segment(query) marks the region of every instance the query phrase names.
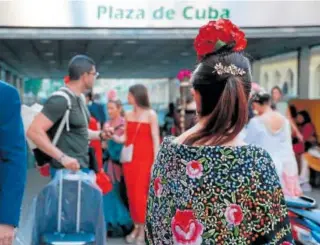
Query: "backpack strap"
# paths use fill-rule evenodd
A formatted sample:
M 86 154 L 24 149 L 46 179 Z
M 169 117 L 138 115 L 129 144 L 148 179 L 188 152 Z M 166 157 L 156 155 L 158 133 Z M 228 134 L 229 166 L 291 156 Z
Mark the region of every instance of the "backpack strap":
M 87 129 L 89 125 L 88 120 L 89 118 L 90 120 L 90 114 L 88 119 L 88 117 L 85 109 L 86 107 L 86 99 L 84 94 L 82 92 L 79 97 L 80 97 L 80 108 L 83 115 L 86 123 L 86 125 Z M 68 96 L 69 94 L 71 95 L 75 98 L 77 97 L 73 91 L 72 91 L 67 87 L 63 87 L 59 90 L 67 92 Z
M 50 97 L 55 96 L 61 96 L 65 98 L 67 100 L 68 108 L 69 109 L 71 110 L 71 106 L 72 106 L 71 100 L 69 94 L 66 92 L 64 92 L 66 91 L 61 89 L 53 93 Z
M 66 126 L 68 133 L 70 130 L 70 126 L 69 119 L 72 106 L 71 100 L 69 94 L 61 89 L 60 90 L 53 93 L 50 97 L 55 96 L 59 96 L 64 97 L 67 101 L 67 109 L 62 119 L 55 135 L 52 142 L 55 146 L 56 145 L 60 137 L 64 127 Z

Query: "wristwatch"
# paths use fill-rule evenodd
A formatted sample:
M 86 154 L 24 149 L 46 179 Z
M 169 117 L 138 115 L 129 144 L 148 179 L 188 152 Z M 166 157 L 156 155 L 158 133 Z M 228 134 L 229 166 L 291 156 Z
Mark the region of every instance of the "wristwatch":
M 102 142 L 104 140 L 103 135 L 103 133 L 105 132 L 101 131 L 100 130 L 99 137 Z
M 62 154 L 60 158 L 58 160 L 59 163 L 62 163 L 63 159 L 67 156 L 64 154 Z

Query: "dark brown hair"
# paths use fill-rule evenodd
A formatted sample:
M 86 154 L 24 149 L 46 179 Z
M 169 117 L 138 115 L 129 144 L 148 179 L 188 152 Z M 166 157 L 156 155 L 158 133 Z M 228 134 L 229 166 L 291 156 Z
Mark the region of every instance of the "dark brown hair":
M 115 104 L 118 109 L 122 108 L 122 104 L 121 100 L 110 100 L 109 99 L 108 104 L 111 103 Z
M 117 99 L 119 100 L 110 100 L 109 99 L 108 104 L 110 103 L 114 104 L 117 108 L 118 109 L 120 109 L 120 114 L 122 117 L 126 114 L 125 113 L 123 109 L 123 106 L 121 100 Z
M 282 89 L 278 86 L 274 86 L 271 90 L 271 92 L 272 94 L 274 90 L 278 90 L 281 95 L 283 95 Z
M 257 103 L 261 105 L 263 105 L 270 104 L 271 100 L 271 96 L 267 93 L 257 93 L 253 95 L 251 100 L 253 103 Z
M 234 139 L 241 131 L 247 122 L 248 118 L 248 101 L 251 88 L 251 72 L 249 59 L 242 53 L 232 52 L 232 47 L 226 47 L 218 52 L 207 55 L 199 64 L 193 74 L 192 81 L 194 89 L 200 93 L 201 99 L 201 108 L 197 108 L 200 118 L 206 117 L 203 127 L 186 139 L 184 143 L 188 145 L 200 145 L 204 144 L 217 145 L 222 145 Z M 234 75 L 227 73 L 219 75 L 215 70 L 215 66 L 221 63 L 224 67 L 232 65 L 244 70 L 246 74 L 240 75 Z
M 145 109 L 149 109 L 151 107 L 150 104 L 147 88 L 143 85 L 141 84 L 137 84 L 132 86 L 129 88 L 129 91 L 135 99 L 136 104 L 140 107 Z
M 73 80 L 78 80 L 84 73 L 88 73 L 92 70 L 95 65 L 95 62 L 89 57 L 85 55 L 75 55 L 70 61 L 68 67 L 68 71 L 71 82 Z

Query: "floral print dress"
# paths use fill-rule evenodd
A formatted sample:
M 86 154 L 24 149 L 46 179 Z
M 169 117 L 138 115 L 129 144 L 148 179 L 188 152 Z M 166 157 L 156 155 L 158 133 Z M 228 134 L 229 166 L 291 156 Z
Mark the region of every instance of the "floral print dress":
M 146 243 L 150 245 L 197 245 L 230 244 L 234 245 L 255 244 L 275 244 L 288 245 L 293 243 L 286 207 L 280 183 L 273 163 L 268 153 L 264 150 L 255 146 L 223 147 L 206 146 L 198 147 L 177 144 L 173 142 L 174 137 L 168 137 L 163 142 L 153 169 L 149 193 L 146 227 Z

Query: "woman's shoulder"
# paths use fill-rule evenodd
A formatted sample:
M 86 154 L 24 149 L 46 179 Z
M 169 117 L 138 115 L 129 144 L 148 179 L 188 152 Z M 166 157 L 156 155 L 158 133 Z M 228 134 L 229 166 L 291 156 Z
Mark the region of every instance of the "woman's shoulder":
M 226 173 L 234 173 L 236 178 L 238 173 L 251 178 L 253 173 L 272 175 L 275 173 L 272 168 L 272 160 L 269 154 L 263 149 L 254 145 L 228 146 L 189 146 L 184 144 L 180 144 L 176 142 L 174 137 L 171 136 L 165 137 L 160 148 L 157 159 L 154 165 L 153 172 L 153 179 L 160 175 L 165 176 L 171 176 L 176 179 L 185 178 L 193 171 L 201 171 L 201 177 L 206 178 L 211 178 L 218 182 L 222 181 L 219 176 L 222 176 Z
M 141 120 L 143 121 L 148 119 L 148 121 L 150 121 L 155 118 L 157 117 L 157 112 L 152 109 L 145 109 L 142 113 L 141 117 L 145 120 Z M 125 120 L 130 121 L 135 121 L 137 116 L 135 115 L 134 111 L 126 111 L 125 114 Z
M 158 116 L 157 115 L 156 111 L 152 109 L 149 109 L 146 111 L 148 115 L 150 118 L 154 118 Z
M 132 116 L 132 112 L 130 111 L 125 111 L 123 117 L 126 121 L 130 120 L 130 119 Z
M 305 128 L 309 130 L 315 130 L 315 127 L 313 123 L 312 122 L 308 122 L 310 123 L 306 123 L 306 124 L 302 126 Z
M 261 123 L 261 116 L 256 116 L 252 118 L 251 118 L 248 123 L 248 125 L 256 125 Z
M 178 153 L 182 156 L 185 154 L 189 156 L 193 153 L 199 156 L 201 154 L 205 155 L 207 154 L 212 155 L 219 154 L 223 152 L 227 152 L 230 154 L 242 154 L 248 157 L 264 156 L 268 157 L 269 155 L 265 150 L 258 146 L 249 144 L 245 144 L 230 146 L 226 145 L 216 146 L 205 145 L 193 146 L 187 145 L 182 142 L 185 136 L 183 135 L 178 137 L 170 136 L 165 137 L 161 146 L 163 148 Z

